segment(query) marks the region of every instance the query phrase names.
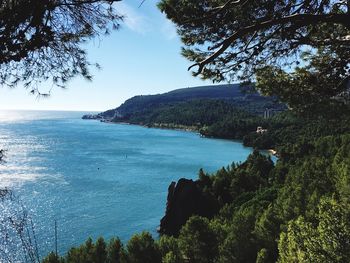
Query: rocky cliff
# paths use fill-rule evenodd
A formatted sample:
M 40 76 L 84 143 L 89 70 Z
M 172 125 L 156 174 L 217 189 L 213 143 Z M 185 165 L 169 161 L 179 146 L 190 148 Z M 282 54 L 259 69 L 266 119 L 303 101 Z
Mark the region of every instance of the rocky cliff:
M 159 230 L 160 234 L 164 234 L 177 236 L 181 228 L 192 215 L 198 215 L 207 217 L 211 217 L 215 213 L 211 200 L 203 193 L 202 188 L 199 181 L 195 181 L 182 178 L 177 183 L 173 182 L 169 185 L 168 192 L 166 211 L 165 216 L 161 219 L 160 226 Z

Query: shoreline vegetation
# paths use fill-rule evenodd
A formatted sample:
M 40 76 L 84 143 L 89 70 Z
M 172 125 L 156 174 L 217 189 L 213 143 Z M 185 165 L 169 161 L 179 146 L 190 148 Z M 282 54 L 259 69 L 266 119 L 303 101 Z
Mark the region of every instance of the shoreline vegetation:
M 197 134 L 202 137 L 208 138 L 219 139 L 229 140 L 232 141 L 232 140 L 237 141 L 233 139 L 222 138 L 218 137 L 212 137 L 206 136 L 200 133 L 201 127 L 196 126 L 192 126 L 180 125 L 170 123 L 157 123 L 145 125 L 141 123 L 139 124 L 135 123 L 121 122 L 117 122 L 108 120 L 104 120 L 102 119 L 99 121 L 106 123 L 112 124 L 133 125 L 141 126 L 147 128 L 153 128 L 162 129 L 173 130 L 189 132 L 193 132 Z M 264 151 L 270 155 L 273 156 L 278 157 L 278 152 L 274 149 L 260 149 L 258 150 Z M 237 140 L 243 144 L 243 139 L 239 139 Z M 250 146 L 245 146 L 248 147 Z
M 108 120 L 100 119 L 101 122 L 113 124 L 132 125 L 143 126 L 141 127 L 150 128 L 155 128 L 162 129 L 175 130 L 200 133 L 199 132 L 200 128 L 195 126 L 191 126 L 179 125 L 168 123 L 161 123 L 147 124 L 137 123 L 121 122 Z
M 168 123 L 152 123 L 148 124 L 140 123 L 133 123 L 122 121 L 111 120 L 100 118 L 96 118 L 90 117 L 92 118 L 85 118 L 83 119 L 94 120 L 98 120 L 101 122 L 112 124 L 134 125 L 141 126 L 147 128 L 154 128 L 161 129 L 176 130 L 181 131 L 192 132 L 196 133 L 202 137 L 209 138 L 219 139 L 232 140 L 236 140 L 241 141 L 243 145 L 247 147 L 252 147 L 249 145 L 244 145 L 244 143 L 243 138 L 232 138 L 218 137 L 214 135 L 213 136 L 209 136 L 201 132 L 203 129 L 207 129 L 207 127 L 202 127 L 198 125 L 193 125 L 189 126 L 180 124 Z M 278 157 L 278 152 L 274 149 L 263 148 L 259 148 L 259 150 L 265 151 L 270 155 Z
M 178 130 L 196 132 L 204 137 L 221 139 L 236 140 L 242 141 L 244 146 L 256 148 L 260 150 L 275 149 L 270 154 L 277 150 L 278 143 L 274 141 L 274 138 L 270 138 L 270 130 L 274 129 L 275 124 L 280 125 L 280 120 L 273 120 L 287 109 L 284 104 L 276 102 L 276 98 L 270 97 L 263 97 L 258 92 L 248 93 L 242 91 L 248 88 L 237 84 L 230 85 L 216 85 L 181 89 L 158 95 L 136 96 L 125 101 L 122 105 L 117 108 L 109 110 L 93 115 L 85 115 L 82 119 L 96 119 L 103 122 L 122 123 L 129 123 L 148 127 Z
M 123 245 L 117 237 L 108 242 L 101 238 L 94 242 L 90 239 L 80 246 L 73 248 L 61 257 L 57 257 L 62 261 L 53 261 L 58 258 L 52 253 L 45 259 L 44 263 L 63 262 L 85 262 L 85 258 L 96 257 L 101 254 L 105 257 L 113 256 L 117 262 L 145 262 L 144 258 L 151 258 L 147 262 L 157 263 L 166 262 L 185 263 L 189 257 L 194 262 L 275 262 L 294 249 L 296 239 L 303 243 L 307 251 L 323 249 L 324 231 L 328 231 L 325 239 L 332 238 L 337 245 L 343 244 L 336 238 L 340 234 L 346 237 L 350 237 L 348 220 L 349 210 L 342 200 L 348 200 L 349 192 L 348 171 L 350 156 L 350 110 L 346 108 L 329 119 L 310 119 L 307 126 L 302 118 L 300 129 L 296 130 L 296 126 L 285 125 L 278 130 L 280 144 L 279 161 L 274 163 L 267 157 L 255 150 L 245 162 L 224 167 L 211 175 L 200 169 L 197 181 L 181 179 L 177 182 L 170 182 L 165 215 L 161 221 L 159 239 L 146 232 L 136 234 Z M 337 252 L 343 259 L 348 258 L 348 246 Z M 323 225 L 332 227 L 323 231 Z M 344 223 L 334 226 L 335 221 Z M 295 139 L 291 144 L 290 135 Z
M 220 139 L 232 141 L 238 141 L 243 144 L 243 140 L 236 140 L 224 138 L 208 137 L 200 133 L 200 128 L 195 126 L 191 126 L 177 125 L 162 123 L 156 123 L 152 125 L 148 125 L 136 124 L 124 122 L 119 122 L 105 121 L 99 120 L 102 122 L 113 124 L 131 125 L 135 125 L 140 126 L 147 128 L 151 128 L 162 129 L 179 131 L 192 132 L 197 134 L 202 137 L 210 139 L 210 138 L 215 139 Z M 276 150 L 272 149 L 258 149 L 265 152 L 272 156 L 278 157 L 278 154 Z M 244 147 L 248 147 L 250 146 L 246 146 Z
M 156 255 L 151 262 L 186 262 L 187 258 L 195 257 L 192 262 L 275 262 L 282 258 L 288 258 L 288 253 L 294 249 L 295 240 L 299 240 L 304 247 L 304 251 L 323 250 L 320 246 L 324 241 L 322 227 L 330 222 L 339 221 L 347 223 L 327 232 L 340 245 L 341 241 L 336 238 L 339 233 L 350 238 L 348 216 L 350 210 L 344 202 L 349 196 L 350 124 L 350 110 L 348 106 L 330 108 L 324 116 L 313 113 L 298 115 L 290 111 L 280 112 L 266 119 L 234 108 L 225 102 L 213 101 L 195 101 L 171 105 L 162 105 L 159 109 L 145 110 L 129 117 L 121 116 L 111 120 L 112 124 L 124 119 L 132 120 L 131 124 L 157 128 L 194 130 L 204 136 L 225 139 L 240 138 L 244 145 L 249 145 L 257 149 L 265 149 L 268 154 L 278 156 L 278 162 L 274 163 L 271 158 L 256 150 L 244 162 L 224 167 L 211 175 L 200 169 L 197 180 L 181 179 L 177 182 L 170 182 L 165 215 L 161 220 L 159 231 L 161 235 L 159 239 L 155 239 L 147 233 L 135 234 L 126 244 L 119 255 L 133 255 L 133 246 L 149 246 Z M 343 259 L 349 257 L 347 247 L 339 253 Z M 156 120 L 177 120 L 171 124 Z M 318 257 L 314 262 L 321 262 Z
M 154 124 L 147 125 L 143 125 L 144 127 L 153 128 L 165 129 L 176 130 L 182 131 L 193 132 L 199 133 L 200 131 L 200 127 L 196 126 L 188 126 L 179 124 L 165 123 L 152 123 Z

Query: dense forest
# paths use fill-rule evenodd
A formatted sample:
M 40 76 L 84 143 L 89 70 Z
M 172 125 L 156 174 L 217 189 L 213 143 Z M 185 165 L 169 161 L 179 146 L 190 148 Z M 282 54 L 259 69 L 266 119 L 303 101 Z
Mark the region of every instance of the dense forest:
M 162 0 L 159 4 L 160 9 L 175 23 L 184 46 L 182 54 L 194 63 L 189 69 L 195 69 L 194 74 L 213 81 L 234 80 L 250 81 L 255 83 L 254 87 L 263 94 L 278 99 L 290 109 L 263 119 L 261 112 L 268 107 L 252 110 L 247 103 L 233 103 L 230 99 L 199 97 L 183 100 L 144 103 L 157 97 L 135 97 L 119 108 L 137 105 L 129 111 L 109 111 L 105 113 L 114 121 L 124 121 L 151 126 L 177 128 L 182 126 L 197 129 L 206 136 L 243 140 L 244 144 L 260 149 L 272 148 L 278 151 L 278 161 L 273 163 L 271 158 L 255 151 L 242 163 L 234 163 L 211 174 L 199 169 L 197 181 L 190 183 L 202 205 L 186 211 L 187 218 L 176 228 L 167 228 L 166 217 L 162 219 L 160 237 L 153 237 L 147 232 L 136 234 L 124 245 L 118 238 L 106 241 L 101 238 L 94 242 L 90 239 L 80 246 L 69 250 L 67 254 L 60 256 L 52 253 L 43 260 L 47 263 L 58 262 L 165 262 L 169 263 L 194 262 L 349 262 L 350 254 L 350 153 L 349 64 L 350 53 L 348 39 L 349 29 L 350 2 L 316 1 L 224 1 L 189 1 Z M 172 204 L 168 202 L 166 212 L 171 211 Z M 187 206 L 185 202 L 176 206 L 181 208 Z M 261 127 L 263 131 L 257 132 L 257 127 Z
M 317 110 L 311 109 L 306 113 L 300 114 L 293 111 L 289 111 L 281 104 L 276 103 L 270 110 L 270 116 L 266 119 L 262 113 L 257 113 L 256 109 L 263 110 L 266 105 L 266 100 L 262 106 L 260 100 L 256 100 L 254 107 L 254 102 L 248 103 L 243 107 L 236 103 L 240 100 L 220 99 L 196 99 L 192 97 L 186 101 L 167 103 L 162 102 L 156 105 L 143 104 L 142 109 L 134 110 L 129 110 L 124 116 L 114 116 L 111 122 L 124 122 L 152 127 L 176 129 L 185 129 L 197 131 L 203 136 L 208 137 L 242 140 L 244 145 L 254 147 L 260 149 L 273 149 L 285 144 L 287 142 L 291 144 L 295 143 L 301 137 L 307 140 L 317 137 L 341 133 L 345 132 L 349 126 L 349 121 L 343 109 L 340 105 L 325 109 L 319 107 Z M 257 127 L 262 127 L 265 131 L 257 134 Z M 135 104 L 134 100 L 131 105 Z
M 153 95 L 143 95 L 135 96 L 127 100 L 117 108 L 105 111 L 95 115 L 86 115 L 82 118 L 89 119 L 100 119 L 118 122 L 124 121 L 134 123 L 140 122 L 145 123 L 154 121 L 150 118 L 153 110 L 158 115 L 161 110 L 168 110 L 167 107 L 173 107 L 178 104 L 191 106 L 183 103 L 189 103 L 193 100 L 201 100 L 205 101 L 212 100 L 218 100 L 226 102 L 233 105 L 237 108 L 248 112 L 252 114 L 263 116 L 265 110 L 269 109 L 272 111 L 282 111 L 286 109 L 286 106 L 282 103 L 278 102 L 277 98 L 273 96 L 263 96 L 253 88 L 253 85 L 227 84 L 223 84 L 221 85 L 216 85 L 192 87 L 174 90 L 166 93 Z M 192 106 L 194 111 L 199 104 L 197 103 Z M 212 110 L 215 106 L 211 106 L 208 110 Z M 180 107 L 177 110 L 179 111 Z
M 255 138 L 257 127 L 270 128 L 276 128 L 287 122 L 295 124 L 293 116 L 286 114 L 280 114 L 288 108 L 282 103 L 278 102 L 276 97 L 264 97 L 250 87 L 236 84 L 228 85 L 216 85 L 181 89 L 158 95 L 136 96 L 126 101 L 118 108 L 110 110 L 94 115 L 85 115 L 82 119 L 98 119 L 111 122 L 118 122 L 142 125 L 150 127 L 191 130 L 199 132 L 202 136 L 229 139 L 236 139 L 243 140 L 246 146 L 255 146 L 259 148 L 270 148 L 274 146 L 271 139 L 269 142 L 266 135 L 261 138 Z M 268 118 L 263 117 L 268 112 Z
M 177 233 L 162 234 L 159 239 L 146 232 L 134 235 L 124 246 L 118 238 L 106 242 L 101 238 L 94 242 L 90 239 L 79 247 L 71 249 L 65 256 L 57 258 L 55 254 L 50 254 L 43 262 L 276 262 L 348 262 L 350 247 L 350 209 L 349 205 L 350 191 L 349 171 L 350 163 L 350 129 L 350 109 L 346 105 L 330 117 L 319 118 L 303 117 L 297 117 L 288 112 L 274 118 L 269 132 L 278 143 L 279 159 L 275 165 L 269 157 L 254 151 L 245 162 L 224 167 L 212 175 L 200 170 L 196 186 L 201 195 L 205 197 L 205 211 L 195 211 Z
M 228 101 L 222 100 L 198 99 L 184 102 L 162 104 L 156 107 L 147 108 L 140 112 L 134 112 L 124 117 L 117 117 L 112 121 L 119 122 L 127 122 L 133 124 L 138 124 L 152 127 L 189 129 L 200 132 L 203 136 L 236 139 L 242 139 L 245 134 L 256 130 L 256 127 L 267 123 L 261 116 L 251 113 L 236 106 Z M 224 123 L 232 126 L 225 128 L 220 126 Z M 233 129 L 233 124 L 236 127 Z

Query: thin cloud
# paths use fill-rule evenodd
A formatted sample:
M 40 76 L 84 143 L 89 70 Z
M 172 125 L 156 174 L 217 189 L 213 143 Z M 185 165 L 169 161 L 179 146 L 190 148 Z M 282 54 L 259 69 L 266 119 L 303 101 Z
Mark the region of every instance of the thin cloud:
M 144 34 L 150 31 L 151 31 L 151 25 L 148 20 L 147 17 L 141 14 L 133 7 L 123 2 L 120 2 L 116 4 L 117 11 L 124 16 L 124 23 L 130 30 L 140 34 Z
M 176 26 L 169 20 L 164 17 L 163 16 L 164 23 L 163 21 L 163 25 L 161 29 L 162 34 L 164 35 L 166 39 L 171 40 L 175 39 L 177 37 Z

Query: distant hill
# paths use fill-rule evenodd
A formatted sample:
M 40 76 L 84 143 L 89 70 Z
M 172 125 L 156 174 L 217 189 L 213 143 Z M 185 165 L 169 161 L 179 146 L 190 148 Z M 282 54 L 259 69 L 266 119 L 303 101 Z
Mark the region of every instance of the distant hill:
M 242 91 L 242 87 L 238 84 L 226 84 L 222 85 L 215 85 L 186 88 L 174 90 L 166 93 L 153 95 L 143 95 L 135 96 L 127 100 L 117 108 L 105 111 L 96 115 L 85 115 L 83 119 L 101 119 L 115 121 L 128 121 L 128 116 L 139 115 L 147 111 L 167 105 L 172 105 L 176 103 L 185 102 L 201 99 L 211 100 L 223 100 L 235 106 L 236 107 L 256 115 L 262 115 L 267 108 L 273 111 L 280 111 L 286 108 L 285 106 L 277 102 L 275 97 L 264 97 L 257 93 L 246 93 Z

